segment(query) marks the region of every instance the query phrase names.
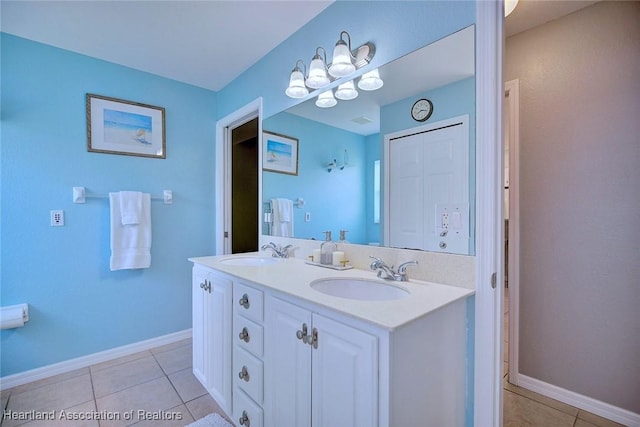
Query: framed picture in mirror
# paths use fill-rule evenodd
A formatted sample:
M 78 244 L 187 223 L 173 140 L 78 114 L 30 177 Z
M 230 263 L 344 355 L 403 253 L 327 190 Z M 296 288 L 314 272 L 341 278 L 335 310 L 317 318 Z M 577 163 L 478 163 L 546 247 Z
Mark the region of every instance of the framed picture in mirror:
M 263 153 L 262 166 L 263 170 L 294 175 L 298 175 L 298 159 L 299 139 L 268 131 L 263 131 Z

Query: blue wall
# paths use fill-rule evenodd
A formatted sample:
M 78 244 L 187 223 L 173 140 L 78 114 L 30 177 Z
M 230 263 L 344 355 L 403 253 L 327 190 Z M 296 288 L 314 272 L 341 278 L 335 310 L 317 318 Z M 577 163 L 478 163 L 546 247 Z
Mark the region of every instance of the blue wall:
M 1 156 L 1 305 L 29 303 L 31 320 L 22 328 L 1 331 L 1 376 L 8 375 L 127 344 L 191 328 L 190 264 L 186 257 L 213 254 L 214 213 L 214 148 L 216 96 L 213 92 L 30 41 L 2 33 Z M 87 92 L 165 107 L 167 155 L 166 160 L 87 152 L 85 96 Z M 165 205 L 160 201 L 152 201 L 152 266 L 148 269 L 110 272 L 109 207 L 107 199 L 88 199 L 86 204 L 72 204 L 72 186 L 84 186 L 91 192 L 106 194 L 110 191 L 133 190 L 162 194 L 162 189 L 173 189 L 174 205 Z M 49 211 L 53 209 L 64 209 L 66 224 L 62 227 L 49 227 Z
M 263 121 L 263 130 L 284 134 L 299 139 L 299 174 L 295 176 L 271 172 L 263 172 L 263 202 L 280 196 L 294 200 L 301 196 L 306 203 L 303 209 L 294 208 L 294 237 L 323 240 L 325 230 L 332 231 L 333 240 L 339 240 L 339 230 L 343 229 L 348 230 L 347 240 L 354 243 L 365 243 L 366 232 L 365 221 L 365 137 L 288 113 L 283 112 Z M 336 158 L 339 164 L 343 163 L 345 148 L 348 153 L 349 165 L 342 170 L 335 169 L 329 174 L 325 165 Z M 304 222 L 305 211 L 311 215 L 311 222 Z

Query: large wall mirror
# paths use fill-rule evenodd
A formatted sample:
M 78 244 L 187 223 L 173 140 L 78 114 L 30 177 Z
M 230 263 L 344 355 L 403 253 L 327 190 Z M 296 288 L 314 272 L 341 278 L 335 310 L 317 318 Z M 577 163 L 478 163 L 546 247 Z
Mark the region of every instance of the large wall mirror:
M 334 242 L 340 239 L 342 229 L 346 241 L 353 244 L 378 245 L 464 254 L 475 254 L 475 78 L 474 27 L 470 26 L 378 68 L 385 85 L 376 91 L 360 91 L 357 98 L 346 101 L 338 100 L 336 107 L 319 108 L 314 97 L 264 120 L 262 186 L 263 234 L 308 239 L 324 240 L 324 231 L 331 231 Z M 406 176 L 409 167 L 396 160 L 402 157 L 410 160 L 424 157 L 421 173 L 435 176 L 431 182 Z M 428 99 L 433 105 L 433 114 L 425 121 L 418 121 L 411 117 L 411 108 L 418 99 Z M 442 165 L 440 158 L 447 158 L 459 166 L 455 176 L 435 171 L 429 165 Z M 404 231 L 424 233 L 426 243 L 394 236 Z M 457 199 L 449 194 L 448 185 L 455 180 L 466 189 Z M 272 157 L 279 148 L 284 149 L 288 164 L 281 168 Z M 448 138 L 442 130 L 456 128 L 456 143 L 442 142 Z M 425 230 L 413 230 L 413 224 L 422 224 Z M 288 200 L 292 200 L 292 208 L 287 208 Z

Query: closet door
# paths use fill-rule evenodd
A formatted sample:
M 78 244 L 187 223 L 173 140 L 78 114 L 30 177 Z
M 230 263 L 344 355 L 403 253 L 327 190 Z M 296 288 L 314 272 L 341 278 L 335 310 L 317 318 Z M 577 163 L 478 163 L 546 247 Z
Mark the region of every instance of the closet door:
M 395 247 L 468 254 L 469 190 L 468 129 L 464 122 L 452 125 L 413 133 L 389 141 L 389 245 Z M 456 218 L 458 230 L 453 229 L 453 215 L 454 211 L 459 211 L 461 216 Z M 444 224 L 442 216 L 443 211 L 450 215 Z M 442 237 L 443 228 L 447 228 L 447 233 Z

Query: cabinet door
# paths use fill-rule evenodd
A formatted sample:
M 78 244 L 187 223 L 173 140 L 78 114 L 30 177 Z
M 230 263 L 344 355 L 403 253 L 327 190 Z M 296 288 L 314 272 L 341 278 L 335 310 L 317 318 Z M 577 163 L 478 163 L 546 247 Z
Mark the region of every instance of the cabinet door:
M 378 426 L 378 349 L 376 337 L 320 315 L 313 314 L 313 330 L 317 332 L 317 348 L 312 351 L 312 418 L 314 427 L 333 427 L 337 426 L 368 427 Z
M 207 273 L 197 267 L 194 266 L 192 280 L 192 314 L 193 370 L 194 375 L 202 384 L 205 388 L 209 388 L 206 380 L 207 376 L 205 370 L 205 336 L 204 332 L 205 328 L 205 305 L 208 296 L 204 288 L 207 277 Z
M 306 323 L 308 333 L 311 334 L 311 313 L 294 305 L 275 298 L 266 298 L 265 347 L 265 426 L 278 427 L 311 427 L 311 346 L 297 338 L 297 332 L 301 330 Z
M 232 325 L 232 283 L 230 279 L 211 273 L 206 276 L 211 284 L 210 292 L 207 296 L 207 302 L 205 306 L 205 317 L 204 321 L 206 338 L 205 337 L 206 347 L 205 361 L 208 380 L 207 390 L 222 408 L 226 410 L 230 409 L 232 392 L 231 391 L 231 380 L 232 368 L 231 351 L 232 341 L 231 337 Z

